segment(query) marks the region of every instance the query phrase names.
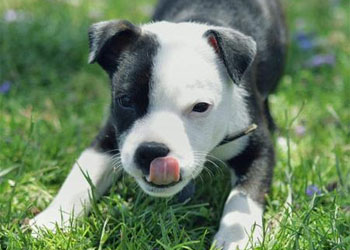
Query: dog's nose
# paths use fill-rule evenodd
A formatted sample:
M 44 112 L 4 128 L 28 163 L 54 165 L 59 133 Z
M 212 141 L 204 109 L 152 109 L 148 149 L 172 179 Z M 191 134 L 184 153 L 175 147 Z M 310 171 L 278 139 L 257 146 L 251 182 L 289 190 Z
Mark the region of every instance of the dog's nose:
M 165 144 L 154 142 L 145 142 L 140 145 L 137 149 L 135 155 L 135 161 L 136 163 L 145 175 L 149 175 L 150 165 L 151 163 L 155 158 L 167 156 L 170 150 L 169 149 Z

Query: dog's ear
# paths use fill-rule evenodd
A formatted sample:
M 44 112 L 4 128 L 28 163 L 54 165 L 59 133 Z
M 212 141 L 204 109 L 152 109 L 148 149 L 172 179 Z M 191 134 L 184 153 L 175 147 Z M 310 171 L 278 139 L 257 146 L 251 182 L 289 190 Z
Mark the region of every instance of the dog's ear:
M 138 39 L 141 34 L 141 29 L 128 21 L 124 20 L 113 20 L 96 23 L 91 25 L 88 32 L 90 52 L 88 62 L 91 63 L 98 62 L 100 66 L 104 69 L 110 74 L 116 69 L 120 55 L 125 49 Z
M 205 32 L 204 35 L 210 45 L 218 55 L 223 62 L 226 68 L 229 75 L 234 82 L 234 83 L 239 84 L 245 72 L 254 60 L 256 53 L 256 43 L 252 38 L 245 35 L 237 31 L 231 29 L 225 28 L 218 28 L 216 29 L 212 29 Z

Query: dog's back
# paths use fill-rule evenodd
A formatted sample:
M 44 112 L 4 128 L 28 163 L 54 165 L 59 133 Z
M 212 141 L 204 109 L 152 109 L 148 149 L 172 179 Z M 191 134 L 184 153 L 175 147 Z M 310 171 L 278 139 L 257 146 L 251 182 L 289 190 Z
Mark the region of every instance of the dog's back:
M 156 21 L 164 20 L 174 22 L 185 22 L 189 21 L 205 23 L 212 25 L 233 28 L 253 38 L 257 44 L 257 56 L 255 61 L 257 68 L 256 76 L 258 90 L 264 98 L 274 90 L 282 73 L 286 52 L 286 30 L 284 22 L 283 15 L 279 1 L 265 0 L 160 0 L 155 11 L 153 18 Z

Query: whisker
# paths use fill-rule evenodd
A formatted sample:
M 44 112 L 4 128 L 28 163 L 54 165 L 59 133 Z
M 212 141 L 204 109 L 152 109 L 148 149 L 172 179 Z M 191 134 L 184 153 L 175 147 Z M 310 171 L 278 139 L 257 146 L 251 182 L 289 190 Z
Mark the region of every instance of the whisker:
M 205 157 L 206 161 L 210 163 L 210 165 L 216 168 L 214 169 L 218 169 L 221 175 L 223 175 L 223 172 L 222 167 L 216 162 L 223 163 L 221 164 L 226 165 L 226 163 L 220 159 L 212 155 L 202 152 L 198 151 L 194 151 L 194 156 L 195 158 L 200 157 L 202 158 Z
M 224 173 L 221 167 L 213 161 L 209 160 L 208 161 L 211 165 L 212 166 L 216 169 L 214 170 L 218 170 L 218 171 L 222 176 Z
M 110 162 L 114 165 L 118 165 L 122 166 L 121 160 L 115 159 Z
M 110 159 L 113 160 L 120 159 L 121 161 L 121 155 L 119 154 L 114 155 L 110 156 Z
M 224 161 L 220 159 L 219 158 L 209 154 L 206 156 L 209 157 L 215 160 L 216 161 L 217 161 L 223 164 L 224 166 L 228 164 Z
M 204 170 L 206 170 L 207 174 L 208 172 L 209 177 L 213 179 L 215 175 L 214 174 L 208 167 L 204 166 Z
M 110 153 L 115 152 L 119 152 L 119 149 L 113 149 L 111 150 L 106 151 L 103 153 Z

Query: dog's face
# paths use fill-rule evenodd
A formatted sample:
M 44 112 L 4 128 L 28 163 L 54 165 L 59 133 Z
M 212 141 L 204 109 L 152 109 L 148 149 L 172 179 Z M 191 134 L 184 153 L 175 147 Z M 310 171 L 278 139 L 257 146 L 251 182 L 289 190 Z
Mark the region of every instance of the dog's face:
M 186 23 L 177 24 L 165 22 L 154 23 L 138 27 L 124 21 L 111 21 L 95 24 L 90 29 L 90 62 L 97 61 L 110 75 L 112 86 L 112 100 L 111 115 L 115 122 L 122 164 L 125 171 L 132 175 L 144 191 L 155 196 L 171 196 L 178 192 L 200 173 L 207 156 L 230 131 L 244 127 L 248 121 L 244 104 L 243 89 L 237 86 L 244 73 L 251 63 L 255 55 L 255 42 L 236 31 L 225 29 L 214 29 L 205 25 Z

